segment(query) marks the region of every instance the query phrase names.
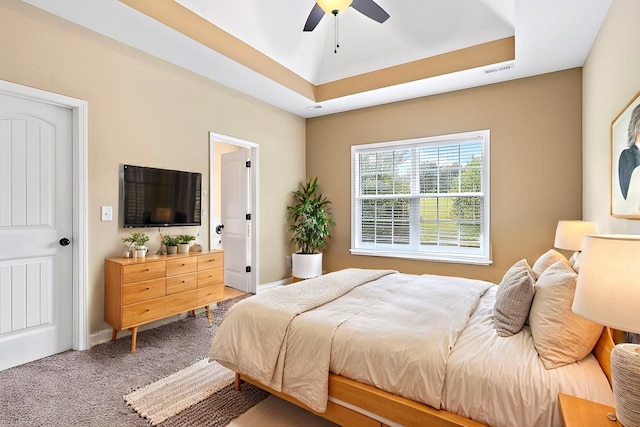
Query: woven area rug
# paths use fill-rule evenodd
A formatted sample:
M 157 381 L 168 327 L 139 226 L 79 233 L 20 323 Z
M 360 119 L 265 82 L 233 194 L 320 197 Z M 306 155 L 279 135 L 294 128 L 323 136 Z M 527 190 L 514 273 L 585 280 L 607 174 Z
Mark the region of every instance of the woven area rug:
M 249 384 L 243 384 L 241 393 L 233 389 L 234 373 L 215 362 L 209 363 L 206 358 L 184 369 L 128 394 L 123 398 L 139 415 L 147 419 L 151 425 L 174 426 L 225 426 L 232 420 L 268 396 L 269 394 Z

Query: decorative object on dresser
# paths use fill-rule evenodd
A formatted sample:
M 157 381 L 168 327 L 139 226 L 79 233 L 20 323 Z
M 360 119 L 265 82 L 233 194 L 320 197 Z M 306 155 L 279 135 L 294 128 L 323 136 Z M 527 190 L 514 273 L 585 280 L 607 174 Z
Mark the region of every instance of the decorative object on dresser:
M 180 242 L 180 239 L 176 236 L 175 236 L 166 235 L 162 236 L 162 243 L 166 246 L 166 251 L 168 255 L 172 255 L 177 253 L 178 246 Z
M 130 259 L 124 258 L 106 258 L 105 263 L 105 320 L 113 327 L 112 340 L 116 340 L 117 332 L 124 329 L 130 329 L 132 334 L 131 352 L 135 352 L 138 326 L 163 318 L 204 307 L 211 325 L 210 304 L 222 300 L 224 296 L 224 254 L 219 249 L 203 253 Z
M 585 235 L 598 233 L 597 226 L 595 223 L 586 221 L 576 220 L 562 220 L 558 222 L 555 237 L 554 247 L 561 249 L 575 251 L 569 260 L 569 262 L 578 272 L 579 266 L 579 257 L 582 247 L 583 239 Z
M 183 235 L 185 234 L 177 236 L 178 242 L 178 253 L 188 253 L 189 251 L 189 246 L 191 241 L 195 240 L 195 236 L 191 235 Z
M 132 232 L 131 235 L 122 239 L 124 243 L 129 243 L 128 248 L 129 257 L 133 258 L 138 257 L 144 258 L 146 255 L 147 249 L 145 245 L 149 240 L 149 237 L 145 233 L 139 232 Z
M 579 315 L 591 320 L 619 330 L 640 333 L 640 312 L 637 305 L 640 300 L 640 264 L 637 259 L 640 248 L 640 235 L 588 235 L 584 240 L 580 274 L 578 278 L 573 307 L 573 311 Z M 615 346 L 611 354 L 611 372 L 616 414 L 622 426 L 640 426 L 640 345 L 624 343 Z
M 293 203 L 287 207 L 288 217 L 290 224 L 289 230 L 292 234 L 291 241 L 298 249 L 297 253 L 292 254 L 292 273 L 294 280 L 311 278 L 322 275 L 322 250 L 330 236 L 331 228 L 335 226 L 329 206 L 331 202 L 318 191 L 317 177 L 313 177 L 305 184 L 300 184 L 299 189 L 292 192 Z

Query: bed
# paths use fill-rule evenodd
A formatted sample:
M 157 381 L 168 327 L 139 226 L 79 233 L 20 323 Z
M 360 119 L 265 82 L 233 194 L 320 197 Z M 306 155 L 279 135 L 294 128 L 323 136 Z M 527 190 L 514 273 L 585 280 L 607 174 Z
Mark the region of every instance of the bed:
M 500 285 L 478 280 L 429 275 L 412 275 L 390 270 L 346 269 L 317 278 L 274 289 L 239 302 L 225 316 L 212 342 L 210 358 L 236 372 L 236 389 L 245 380 L 341 425 L 350 426 L 560 426 L 561 422 L 557 401 L 557 393 L 565 393 L 611 405 L 613 401 L 608 375 L 608 355 L 612 346 L 609 331 L 570 313 L 571 283 L 577 276 L 566 259 L 554 250 L 539 257 L 531 268 L 523 259 L 507 272 Z M 512 332 L 501 330 L 498 320 L 519 304 L 512 304 L 521 292 L 507 292 L 512 289 L 525 289 L 529 295 L 520 309 L 521 326 Z M 506 310 L 497 310 L 500 301 L 508 301 Z M 507 318 L 507 328 L 515 329 Z M 567 292 L 570 296 L 567 310 Z

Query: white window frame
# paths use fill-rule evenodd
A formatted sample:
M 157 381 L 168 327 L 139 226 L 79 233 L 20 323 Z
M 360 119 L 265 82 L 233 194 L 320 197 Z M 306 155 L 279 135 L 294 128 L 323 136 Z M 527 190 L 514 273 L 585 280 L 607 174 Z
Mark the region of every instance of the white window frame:
M 356 255 L 393 257 L 420 260 L 485 265 L 491 265 L 490 234 L 490 130 L 477 131 L 396 141 L 357 145 L 351 146 L 351 254 Z M 359 153 L 415 147 L 419 145 L 443 145 L 460 143 L 468 141 L 482 141 L 483 146 L 482 155 L 482 204 L 480 242 L 480 248 L 469 248 L 446 246 L 432 246 L 428 250 L 412 247 L 408 250 L 400 250 L 392 244 L 362 244 L 360 240 L 359 196 L 357 192 L 358 180 L 356 163 Z M 415 241 L 416 228 L 412 227 L 412 241 Z

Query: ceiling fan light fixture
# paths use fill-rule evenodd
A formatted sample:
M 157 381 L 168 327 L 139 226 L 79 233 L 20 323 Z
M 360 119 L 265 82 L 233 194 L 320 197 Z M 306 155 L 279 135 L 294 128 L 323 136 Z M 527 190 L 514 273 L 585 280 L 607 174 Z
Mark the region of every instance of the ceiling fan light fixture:
M 331 14 L 336 10 L 340 13 L 344 12 L 351 4 L 353 0 L 317 0 L 317 3 L 326 13 Z

